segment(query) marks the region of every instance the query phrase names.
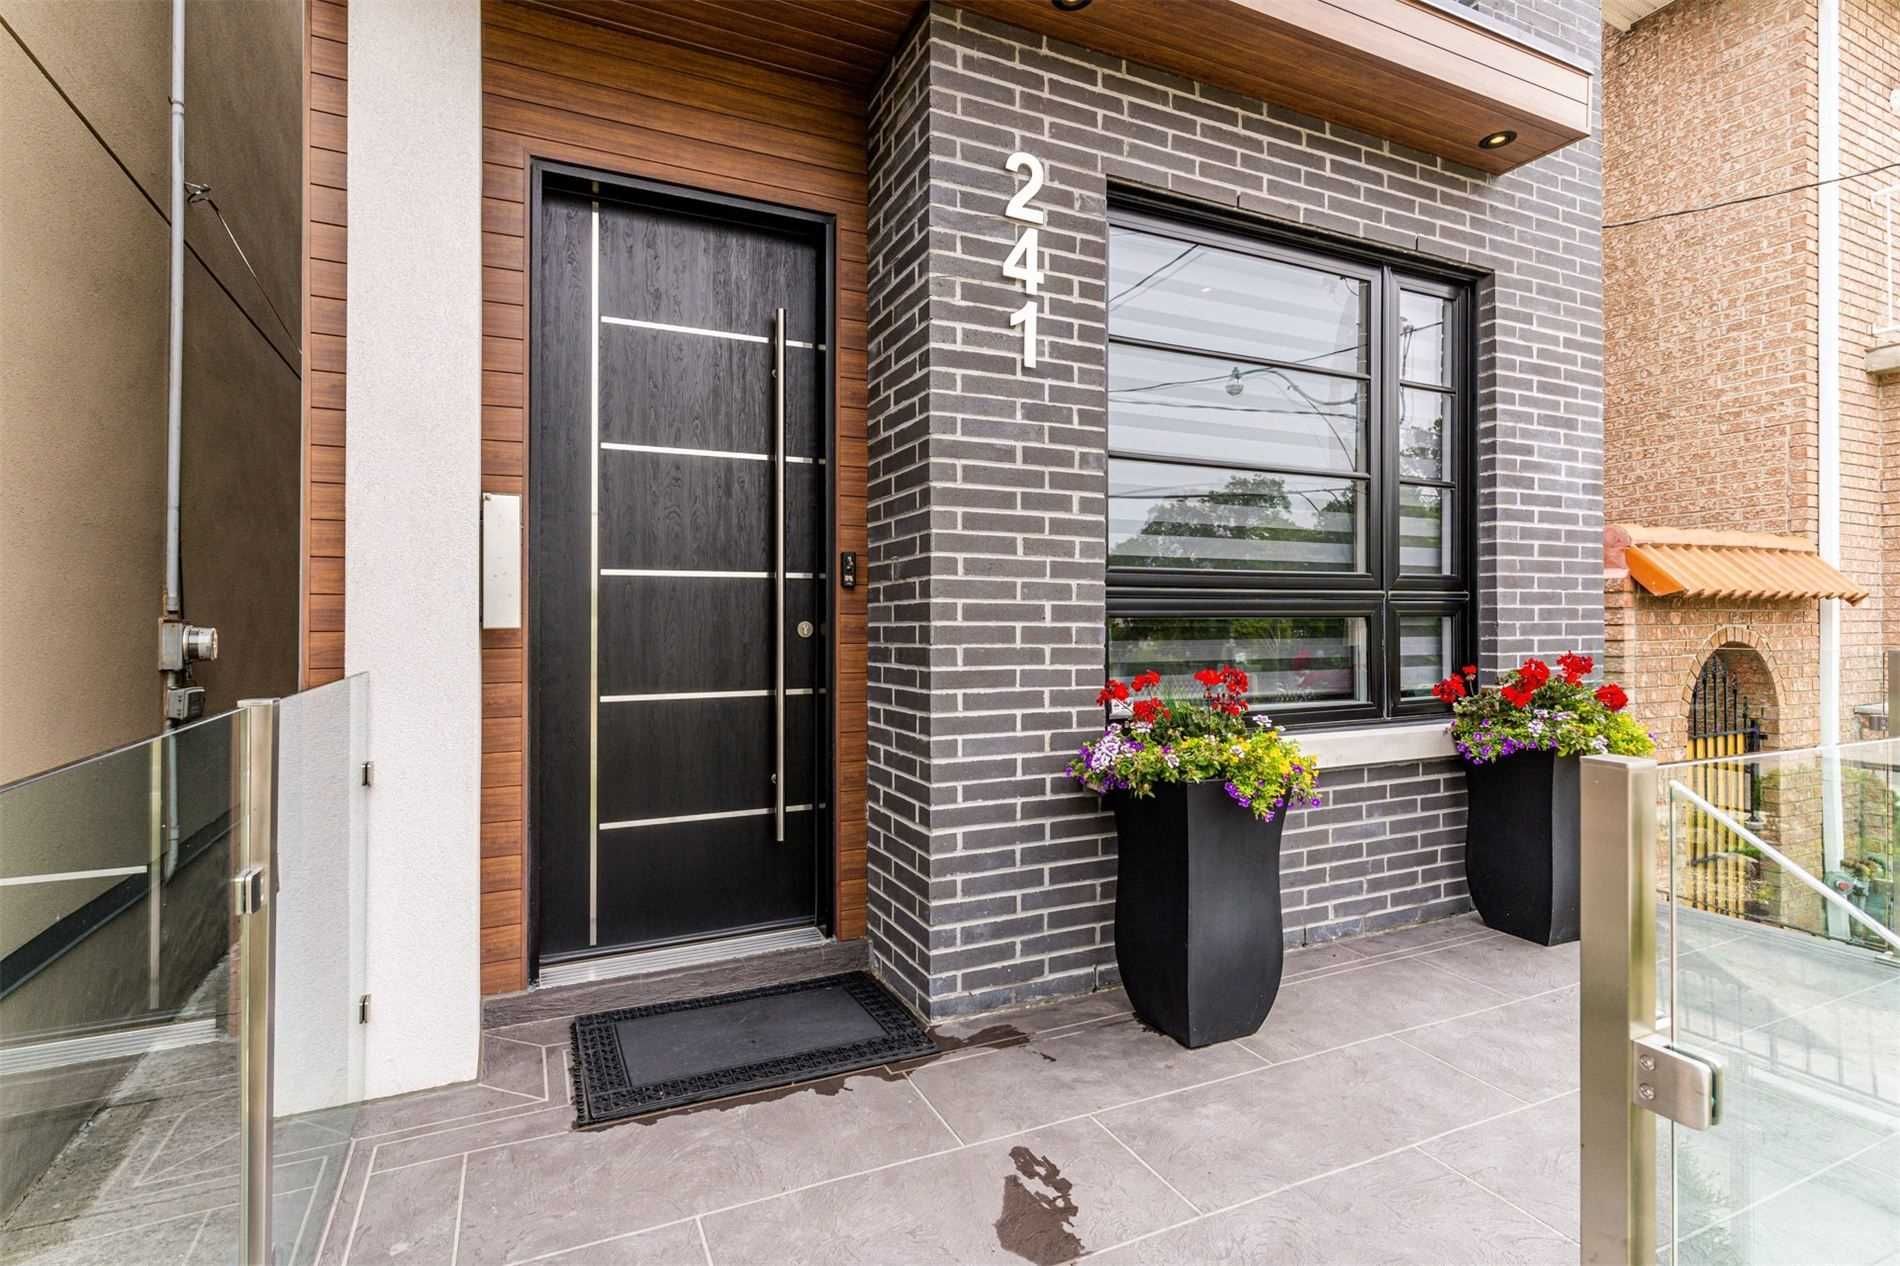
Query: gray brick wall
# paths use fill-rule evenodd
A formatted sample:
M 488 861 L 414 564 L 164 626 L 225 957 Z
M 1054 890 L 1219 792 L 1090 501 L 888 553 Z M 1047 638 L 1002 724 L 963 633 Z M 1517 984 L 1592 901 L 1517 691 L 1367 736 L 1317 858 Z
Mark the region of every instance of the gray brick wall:
M 922 20 L 872 103 L 870 244 L 870 930 L 877 969 L 918 1007 L 939 1016 L 1092 987 L 1113 979 L 1114 828 L 1091 795 L 1078 794 L 1061 770 L 1082 738 L 1097 729 L 1104 646 L 1106 210 L 1110 180 L 1484 270 L 1479 290 L 1480 644 L 1486 667 L 1601 642 L 1600 174 L 1594 139 L 1496 179 L 1359 132 L 937 5 Z M 1289 939 L 1315 940 L 1462 910 L 1462 777 L 1450 761 L 1327 771 L 1327 806 L 1290 819 L 1285 840 Z M 1016 185 L 1002 161 L 1020 147 L 1048 163 L 1040 368 L 1021 371 L 1007 317 L 1022 296 L 999 272 L 1016 234 L 1002 207 Z M 1475 6 L 1532 23 L 1538 36 L 1596 64 L 1596 6 L 1575 0 Z

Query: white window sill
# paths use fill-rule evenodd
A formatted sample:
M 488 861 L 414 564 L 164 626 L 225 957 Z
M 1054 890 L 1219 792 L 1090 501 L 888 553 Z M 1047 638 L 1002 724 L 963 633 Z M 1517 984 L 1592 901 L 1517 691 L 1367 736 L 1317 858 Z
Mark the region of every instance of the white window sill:
M 1289 736 L 1317 761 L 1321 769 L 1428 760 L 1450 757 L 1456 755 L 1445 720 L 1420 723 L 1376 726 L 1304 733 L 1290 730 Z

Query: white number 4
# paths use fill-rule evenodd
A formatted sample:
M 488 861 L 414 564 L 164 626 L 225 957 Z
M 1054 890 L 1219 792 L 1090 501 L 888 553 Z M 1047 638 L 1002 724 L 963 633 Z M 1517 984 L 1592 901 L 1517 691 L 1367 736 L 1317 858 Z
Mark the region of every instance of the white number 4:
M 1037 300 L 1031 299 L 1021 307 L 1010 314 L 1009 322 L 1012 327 L 1021 326 L 1023 331 L 1023 344 L 1022 359 L 1024 367 L 1034 369 L 1037 364 L 1036 352 L 1038 307 Z
M 1003 265 L 1002 272 L 1005 277 L 1021 281 L 1027 294 L 1034 295 L 1038 293 L 1038 288 L 1045 275 L 1038 267 L 1039 255 L 1039 230 L 1033 226 L 1024 230 Z

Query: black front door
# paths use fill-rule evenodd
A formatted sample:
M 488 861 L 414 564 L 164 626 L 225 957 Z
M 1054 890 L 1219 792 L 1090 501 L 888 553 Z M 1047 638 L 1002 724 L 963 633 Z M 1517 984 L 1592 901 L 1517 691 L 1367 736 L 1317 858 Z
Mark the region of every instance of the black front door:
M 553 958 L 814 922 L 819 917 L 820 845 L 828 840 L 827 553 L 830 319 L 828 227 L 822 220 L 663 189 L 632 188 L 544 172 L 535 240 L 530 480 L 531 809 L 537 858 L 538 957 Z

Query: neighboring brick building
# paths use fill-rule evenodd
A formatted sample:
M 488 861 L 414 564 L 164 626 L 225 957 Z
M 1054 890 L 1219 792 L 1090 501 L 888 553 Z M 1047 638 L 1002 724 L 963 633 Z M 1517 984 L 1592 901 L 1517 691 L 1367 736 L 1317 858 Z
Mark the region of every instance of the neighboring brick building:
M 1900 10 L 1887 0 L 1625 0 L 1607 7 L 1603 80 L 1605 195 L 1605 519 L 1614 525 L 1790 536 L 1808 544 L 1868 597 L 1855 604 L 1825 598 L 1657 597 L 1631 581 L 1613 541 L 1605 581 L 1609 670 L 1630 680 L 1635 706 L 1671 759 L 1686 752 L 1690 697 L 1709 656 L 1718 655 L 1743 679 L 1770 746 L 1791 748 L 1875 734 L 1884 708 L 1890 577 L 1900 582 L 1887 528 L 1900 508 L 1900 391 L 1886 214 L 1900 170 L 1862 174 L 1900 160 Z

